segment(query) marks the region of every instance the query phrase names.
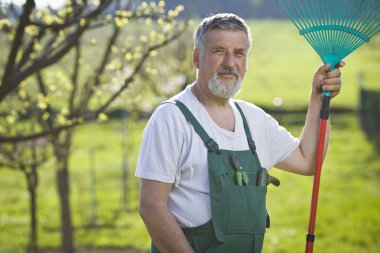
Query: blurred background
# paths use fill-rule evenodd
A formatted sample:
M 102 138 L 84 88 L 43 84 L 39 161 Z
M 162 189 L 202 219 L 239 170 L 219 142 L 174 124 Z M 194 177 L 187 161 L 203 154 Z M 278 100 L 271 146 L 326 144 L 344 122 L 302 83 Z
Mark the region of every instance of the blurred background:
M 0 253 L 43 252 L 149 252 L 150 238 L 138 214 L 138 179 L 133 176 L 142 132 L 150 115 L 156 106 L 194 81 L 195 73 L 191 59 L 194 27 L 206 16 L 220 12 L 233 12 L 246 19 L 251 29 L 253 40 L 248 67 L 242 90 L 236 97 L 258 105 L 272 115 L 294 135 L 299 137 L 305 117 L 313 74 L 321 64 L 320 58 L 273 1 L 255 0 L 186 1 L 80 0 L 62 1 L 0 0 L 0 245 Z M 315 252 L 333 252 L 372 253 L 380 251 L 380 187 L 380 34 L 346 58 L 342 76 L 344 86 L 340 95 L 331 102 L 331 115 L 332 129 L 329 150 L 322 171 L 316 231 Z M 308 223 L 313 179 L 272 170 L 272 174 L 282 180 L 279 188 L 268 187 L 267 205 L 271 218 L 271 228 L 267 230 L 263 253 L 303 253 Z

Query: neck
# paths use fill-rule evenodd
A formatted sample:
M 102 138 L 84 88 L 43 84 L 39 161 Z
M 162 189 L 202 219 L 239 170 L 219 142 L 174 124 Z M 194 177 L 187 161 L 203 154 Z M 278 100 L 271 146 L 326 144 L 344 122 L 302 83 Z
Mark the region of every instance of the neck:
M 217 97 L 212 94 L 208 89 L 208 88 L 201 85 L 197 82 L 196 82 L 191 86 L 191 90 L 200 102 L 205 108 L 209 115 L 216 124 L 222 128 L 230 131 L 234 131 L 235 127 L 235 120 L 232 108 L 229 103 L 229 99 Z
M 191 85 L 191 90 L 193 93 L 197 98 L 206 108 L 213 107 L 229 107 L 229 99 L 224 98 L 213 95 L 210 91 L 207 86 L 203 85 L 200 84 L 199 81 L 197 81 Z

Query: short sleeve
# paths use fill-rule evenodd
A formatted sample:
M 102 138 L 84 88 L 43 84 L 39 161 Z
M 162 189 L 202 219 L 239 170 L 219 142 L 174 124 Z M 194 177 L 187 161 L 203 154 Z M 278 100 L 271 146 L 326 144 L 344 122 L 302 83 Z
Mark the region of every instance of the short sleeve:
M 183 116 L 177 107 L 173 104 L 166 103 L 157 108 L 150 118 L 146 127 L 143 133 L 142 143 L 141 143 L 135 176 L 142 178 L 159 181 L 167 183 L 174 183 L 178 169 L 178 163 L 184 141 L 184 131 L 180 129 Z
M 298 147 L 299 143 L 298 139 L 296 138 L 282 126 L 280 126 L 278 122 L 270 115 L 266 114 L 265 124 L 266 126 L 266 134 L 267 146 L 270 157 L 271 163 L 271 167 L 287 158 L 294 150 Z

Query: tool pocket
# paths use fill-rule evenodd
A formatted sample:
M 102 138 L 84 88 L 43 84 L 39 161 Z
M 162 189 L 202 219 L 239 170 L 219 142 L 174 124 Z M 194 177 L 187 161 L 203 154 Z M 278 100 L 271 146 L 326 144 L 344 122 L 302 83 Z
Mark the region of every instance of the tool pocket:
M 224 209 L 226 213 L 227 221 L 227 228 L 228 232 L 239 233 L 249 233 L 264 232 L 266 227 L 267 218 L 266 201 L 267 186 L 261 187 L 255 186 L 256 177 L 256 173 L 250 173 L 249 176 L 251 184 L 244 186 L 239 186 L 234 183 L 233 175 L 229 175 L 226 181 L 227 195 L 227 199 L 225 199 L 224 204 L 226 205 Z

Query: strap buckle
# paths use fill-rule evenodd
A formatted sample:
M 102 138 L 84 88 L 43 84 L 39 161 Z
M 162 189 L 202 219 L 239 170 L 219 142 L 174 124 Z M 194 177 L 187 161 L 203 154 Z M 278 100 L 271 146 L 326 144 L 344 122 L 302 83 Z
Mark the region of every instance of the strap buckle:
M 220 152 L 219 147 L 217 143 L 211 138 L 209 140 L 205 142 L 205 144 L 209 152 L 214 152 L 219 155 L 220 155 L 221 151 Z

